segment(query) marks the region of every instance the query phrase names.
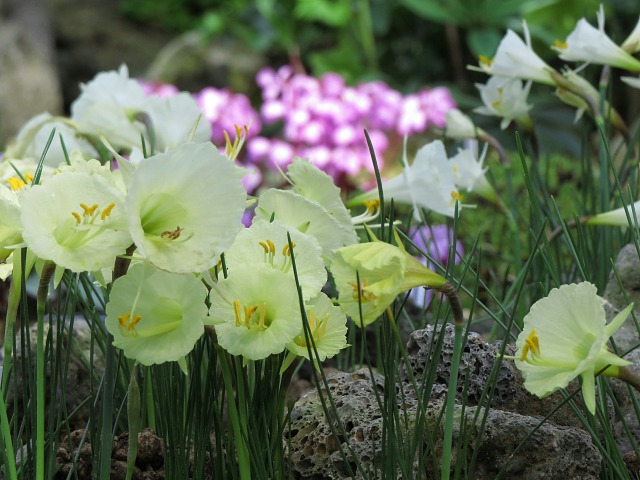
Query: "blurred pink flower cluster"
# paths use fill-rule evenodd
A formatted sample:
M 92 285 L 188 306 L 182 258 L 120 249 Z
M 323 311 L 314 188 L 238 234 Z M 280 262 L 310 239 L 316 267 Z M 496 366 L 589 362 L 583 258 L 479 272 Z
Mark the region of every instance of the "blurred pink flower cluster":
M 279 69 L 265 68 L 258 73 L 256 81 L 262 92 L 263 103 L 259 115 L 245 95 L 208 87 L 193 95 L 213 129 L 212 140 L 218 146 L 224 145 L 223 131 L 233 134 L 235 125 L 250 125 L 243 162 L 256 168 L 247 186 L 251 191 L 261 185 L 263 173 L 280 168 L 285 169 L 295 156 L 307 158 L 330 175 L 342 186 L 354 186 L 354 177 L 364 171 L 373 172 L 372 160 L 363 133 L 366 128 L 372 140 L 379 165 L 382 169 L 385 153 L 393 148 L 397 149 L 402 136 L 423 132 L 432 126 L 444 128 L 446 112 L 456 106 L 448 89 L 440 86 L 404 96 L 381 81 L 373 81 L 350 87 L 339 74 L 329 72 L 318 78 L 296 72 L 288 65 Z M 170 96 L 178 91 L 171 85 L 143 83 L 148 92 Z M 278 126 L 282 126 L 281 133 L 274 136 L 261 135 L 263 125 Z

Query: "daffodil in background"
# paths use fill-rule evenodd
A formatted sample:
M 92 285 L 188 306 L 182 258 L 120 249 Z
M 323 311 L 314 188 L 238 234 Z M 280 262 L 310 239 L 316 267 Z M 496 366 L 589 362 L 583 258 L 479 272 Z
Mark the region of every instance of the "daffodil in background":
M 598 28 L 594 27 L 583 18 L 579 20 L 575 28 L 569 35 L 564 42 L 556 42 L 553 48 L 559 52 L 559 56 L 562 60 L 582 62 L 612 66 L 632 71 L 640 71 L 640 62 L 612 41 L 610 37 L 605 33 L 604 28 L 605 19 L 603 6 L 601 5 L 597 15 Z
M 592 283 L 584 282 L 579 284 L 564 285 L 551 291 L 547 297 L 536 302 L 524 319 L 524 326 L 516 341 L 517 351 L 515 359 L 517 367 L 522 371 L 525 381 L 525 388 L 542 399 L 558 389 L 565 388 L 574 378 L 581 377 L 583 398 L 588 410 L 594 415 L 596 410 L 595 391 L 595 374 L 616 377 L 620 376 L 620 367 L 631 364 L 610 351 L 607 346 L 608 339 L 618 330 L 632 310 L 633 305 L 628 306 L 607 325 L 603 299 L 597 295 L 596 287 Z
M 281 353 L 285 350 L 285 346 L 299 334 L 302 326 L 297 290 L 293 272 L 285 273 L 266 264 L 240 265 L 225 279 L 220 279 L 211 289 L 209 314 L 213 322 L 219 345 L 232 355 L 242 356 L 249 360 L 261 360 L 271 355 Z
M 435 288 L 441 287 L 447 283 L 445 279 L 428 268 L 401 247 L 376 240 L 370 242 L 347 246 L 335 250 L 331 270 L 339 295 L 338 301 L 341 308 L 359 326 L 366 326 L 374 322 L 391 304 L 399 294 L 412 288 L 421 286 Z
M 2 220 L 0 223 L 0 262 L 4 262 L 12 252 L 14 248 L 7 248 L 22 242 L 22 225 L 20 221 L 20 207 L 16 193 L 12 190 L 0 184 L 0 217 Z
M 217 263 L 219 255 L 230 245 L 242 227 L 241 219 L 246 205 L 246 192 L 242 185 L 243 169 L 233 164 L 210 143 L 182 145 L 174 151 L 160 154 L 144 159 L 134 171 L 127 196 L 126 206 L 129 229 L 139 254 L 158 268 L 177 273 L 200 272 L 210 269 Z
M 496 116 L 502 119 L 500 125 L 501 129 L 507 128 L 512 121 L 531 129 L 532 123 L 529 112 L 532 107 L 527 101 L 531 85 L 531 81 L 523 85 L 521 79 L 493 76 L 484 84 L 476 84 L 484 105 L 475 109 L 474 111 L 483 115 Z
M 483 71 L 490 75 L 533 81 L 549 85 L 555 85 L 553 74 L 554 70 L 533 51 L 529 32 L 526 22 L 523 21 L 524 42 L 515 32 L 509 29 L 501 41 L 493 59 L 481 57 L 479 68 L 471 68 Z
M 193 348 L 196 342 L 203 335 L 205 324 L 209 323 L 206 304 L 207 290 L 203 283 L 192 274 L 177 274 L 161 271 L 146 263 L 139 263 L 131 266 L 127 273 L 114 281 L 106 311 L 106 327 L 114 338 L 114 345 L 123 350 L 124 355 L 145 365 L 157 364 L 176 360 L 186 372 L 186 364 L 183 359 Z
M 322 258 L 322 250 L 317 240 L 313 236 L 307 235 L 276 220 L 272 222 L 256 219 L 249 229 L 240 230 L 234 242 L 225 252 L 225 261 L 229 275 L 233 275 L 235 270 L 243 265 L 253 265 L 266 264 L 287 274 L 292 275 L 291 249 L 288 241 L 287 232 L 291 238 L 297 269 L 298 280 L 305 300 L 315 297 L 325 284 L 327 279 L 327 275 Z
M 595 215 L 586 219 L 586 224 L 593 225 L 604 225 L 625 227 L 630 225 L 634 225 L 635 219 L 640 213 L 640 201 L 638 201 L 633 204 L 622 207 Z

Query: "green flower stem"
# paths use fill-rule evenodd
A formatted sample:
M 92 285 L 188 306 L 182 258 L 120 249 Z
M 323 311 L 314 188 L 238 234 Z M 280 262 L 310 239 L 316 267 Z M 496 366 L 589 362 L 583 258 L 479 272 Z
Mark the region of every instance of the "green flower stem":
M 450 378 L 447 397 L 445 416 L 444 435 L 441 468 L 441 480 L 447 480 L 450 478 L 451 465 L 454 415 L 460 359 L 462 352 L 464 321 L 464 315 L 460 299 L 455 289 L 449 282 L 436 290 L 447 296 L 451 306 L 454 318 L 454 349 L 451 363 Z
M 55 270 L 55 263 L 47 262 L 44 267 L 41 274 L 37 295 L 37 329 L 36 352 L 36 464 L 36 478 L 39 480 L 45 478 L 45 391 L 44 358 L 44 331 L 45 309 L 48 297 L 50 280 Z
M 18 480 L 15 462 L 15 453 L 13 447 L 9 422 L 6 411 L 6 407 L 2 393 L 0 395 L 0 434 L 2 437 L 2 441 L 4 445 L 6 462 L 5 467 L 5 472 L 10 480 Z
M 21 296 L 22 279 L 23 271 L 22 262 L 23 250 L 16 250 L 14 254 L 12 280 L 8 298 L 5 326 L 4 340 L 4 367 L 2 373 L 2 395 L 5 394 L 8 388 L 8 381 L 12 363 L 11 361 L 13 349 L 13 341 L 15 325 Z
M 243 430 L 246 434 L 246 416 L 240 414 L 236 405 L 233 386 L 232 373 L 229 364 L 228 354 L 220 347 L 216 345 L 221 360 L 220 364 L 225 386 L 228 409 L 229 418 L 232 428 L 235 441 L 241 480 L 251 480 L 250 460 L 246 435 L 243 436 Z M 239 382 L 237 386 L 240 390 L 243 382 Z

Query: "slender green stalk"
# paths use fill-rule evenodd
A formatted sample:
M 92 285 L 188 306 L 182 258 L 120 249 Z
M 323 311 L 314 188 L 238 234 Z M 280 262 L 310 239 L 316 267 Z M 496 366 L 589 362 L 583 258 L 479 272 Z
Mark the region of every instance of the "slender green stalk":
M 45 406 L 44 343 L 44 322 L 46 305 L 49 291 L 49 282 L 55 270 L 55 264 L 47 262 L 44 267 L 41 274 L 37 295 L 37 329 L 36 352 L 36 406 L 37 410 L 36 415 L 36 478 L 39 480 L 44 480 L 45 476 Z
M 9 374 L 12 369 L 13 362 L 12 361 L 14 329 L 21 297 L 22 286 L 23 264 L 22 259 L 24 250 L 17 250 L 14 252 L 12 281 L 9 293 L 6 315 L 4 339 L 4 367 L 2 370 L 2 394 L 7 393 Z
M 6 462 L 5 465 L 5 472 L 10 480 L 18 480 L 15 463 L 15 455 L 9 421 L 7 416 L 6 405 L 2 394 L 0 394 L 0 434 L 2 437 L 2 442 L 4 445 L 4 454 Z

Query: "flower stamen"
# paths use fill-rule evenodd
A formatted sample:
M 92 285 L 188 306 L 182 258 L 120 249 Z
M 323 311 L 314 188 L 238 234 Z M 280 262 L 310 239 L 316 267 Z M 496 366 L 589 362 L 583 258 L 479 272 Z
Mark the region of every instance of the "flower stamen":
M 131 319 L 131 311 L 125 314 L 117 317 L 118 318 L 119 328 L 123 336 L 137 336 L 137 332 L 135 330 L 142 317 L 141 314 L 135 314 Z
M 162 232 L 161 237 L 162 238 L 166 238 L 170 240 L 174 240 L 179 238 L 181 234 L 184 229 L 178 226 L 175 227 L 177 228 L 173 231 L 166 231 Z

